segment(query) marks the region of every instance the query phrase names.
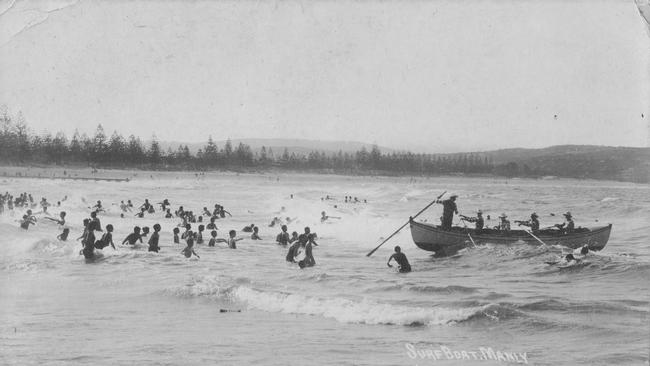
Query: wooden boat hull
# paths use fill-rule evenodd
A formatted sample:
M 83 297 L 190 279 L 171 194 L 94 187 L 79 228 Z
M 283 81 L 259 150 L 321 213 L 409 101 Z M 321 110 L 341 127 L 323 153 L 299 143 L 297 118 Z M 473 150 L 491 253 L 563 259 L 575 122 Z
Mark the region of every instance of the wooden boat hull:
M 472 244 L 472 240 L 477 244 L 509 244 L 522 243 L 540 245 L 539 241 L 524 230 L 512 230 L 506 234 L 489 229 L 478 232 L 473 229 L 455 227 L 448 231 L 434 225 L 417 222 L 410 218 L 410 227 L 413 240 L 418 247 L 424 250 L 435 252 L 440 255 L 450 255 Z M 612 225 L 587 229 L 569 234 L 560 234 L 556 231 L 542 231 L 535 234 L 539 239 L 548 245 L 560 245 L 575 249 L 588 245 L 590 250 L 598 251 L 604 248 L 610 236 Z

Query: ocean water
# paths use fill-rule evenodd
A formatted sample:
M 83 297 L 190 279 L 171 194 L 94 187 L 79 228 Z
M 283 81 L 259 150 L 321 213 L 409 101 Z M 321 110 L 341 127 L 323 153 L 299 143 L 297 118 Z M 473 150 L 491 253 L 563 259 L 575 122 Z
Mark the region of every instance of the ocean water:
M 17 227 L 22 211 L 0 214 L 0 364 L 17 365 L 204 365 L 304 365 L 480 365 L 525 363 L 537 365 L 648 365 L 650 342 L 650 186 L 627 183 L 567 180 L 509 180 L 490 178 L 407 178 L 231 174 L 139 173 L 129 182 L 73 181 L 2 178 L 2 191 L 29 192 L 38 200 L 43 196 L 54 202 L 68 195 L 61 208 L 50 207 L 52 214 L 65 209 L 71 231 L 68 242 L 57 241 L 58 227 L 42 219 L 27 231 Z M 408 226 L 370 257 L 365 254 L 445 190 L 458 194 L 459 213 L 470 215 L 479 208 L 494 219 L 504 211 L 513 219 L 524 219 L 535 210 L 543 226 L 561 222 L 561 213 L 571 210 L 579 227 L 613 223 L 611 239 L 603 251 L 591 254 L 579 265 L 563 268 L 546 264 L 569 250 L 559 247 L 487 244 L 465 249 L 451 257 L 437 258 L 413 245 Z M 216 221 L 221 239 L 232 229 L 238 230 L 238 248 L 195 246 L 200 258 L 187 259 L 179 253 L 184 246 L 173 244 L 171 231 L 179 220 L 162 218 L 160 211 L 145 218 L 120 218 L 117 203 L 130 198 L 137 206 L 146 198 L 157 203 L 168 197 L 174 209 L 181 205 L 196 212 L 220 202 L 233 216 Z M 286 249 L 273 243 L 279 228 L 267 227 L 274 216 L 295 218 L 288 230 L 302 232 L 305 225 L 318 234 L 314 268 L 301 269 L 285 261 Z M 107 247 L 95 262 L 87 263 L 79 253 L 82 221 L 88 214 L 88 205 L 100 199 L 109 210 L 100 216 L 103 225 L 113 224 L 117 251 Z M 129 248 L 118 245 L 135 225 L 152 227 L 154 223 L 161 223 L 161 253 L 148 253 L 145 246 Z M 385 265 L 394 245 L 400 245 L 411 263 L 414 272 L 401 275 Z M 253 222 L 260 227 L 261 241 L 253 241 L 240 228 Z M 418 218 L 436 223 L 442 208 L 436 204 Z M 322 224 L 319 219 L 321 210 L 342 219 Z M 344 195 L 355 196 L 368 203 L 343 203 Z M 127 176 L 133 173 L 106 171 L 103 175 Z M 329 194 L 334 200 L 320 200 Z

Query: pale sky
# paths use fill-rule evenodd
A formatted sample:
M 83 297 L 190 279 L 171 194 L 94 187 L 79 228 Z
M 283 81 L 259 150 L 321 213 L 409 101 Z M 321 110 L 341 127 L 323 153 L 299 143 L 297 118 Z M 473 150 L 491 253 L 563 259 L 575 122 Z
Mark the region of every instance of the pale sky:
M 633 0 L 559 1 L 506 0 L 412 1 L 111 1 L 0 1 L 0 102 L 16 113 L 21 110 L 29 126 L 38 132 L 63 130 L 70 137 L 75 128 L 92 135 L 99 122 L 109 135 L 115 130 L 147 139 L 154 133 L 161 140 L 195 142 L 233 138 L 294 138 L 359 141 L 395 148 L 444 152 L 516 147 L 542 147 L 560 144 L 596 144 L 621 146 L 648 146 L 650 103 L 650 36 Z

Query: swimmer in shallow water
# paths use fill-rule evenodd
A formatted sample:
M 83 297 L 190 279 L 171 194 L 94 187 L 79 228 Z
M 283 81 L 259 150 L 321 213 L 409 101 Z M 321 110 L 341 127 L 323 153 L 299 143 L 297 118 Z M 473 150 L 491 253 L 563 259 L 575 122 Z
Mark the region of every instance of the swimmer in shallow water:
M 159 233 L 161 229 L 161 227 L 158 223 L 153 226 L 154 232 L 151 236 L 148 242 L 149 247 L 148 250 L 150 252 L 154 252 L 158 253 L 160 249 L 159 244 Z
M 141 228 L 135 225 L 134 230 L 131 234 L 130 234 L 123 240 L 122 245 L 124 245 L 128 242 L 129 245 L 135 245 L 138 240 L 142 243 L 143 243 L 141 233 L 140 235 Z
M 194 236 L 192 232 L 190 231 L 186 238 L 187 246 L 180 252 L 184 255 L 188 258 L 189 258 L 193 255 L 194 255 L 198 258 L 200 258 L 200 256 L 195 252 L 193 248 L 194 244 Z
M 208 246 L 213 247 L 215 246 L 217 238 L 217 232 L 216 230 L 212 230 L 211 233 L 211 239 L 209 241 Z
M 57 236 L 57 239 L 61 241 L 67 241 L 67 240 L 69 233 L 70 229 L 68 228 L 64 228 L 62 232 L 62 233 Z
M 254 240 L 262 240 L 260 236 L 259 235 L 259 228 L 255 226 L 253 229 L 253 234 L 252 232 L 251 239 Z
M 203 244 L 203 237 L 202 232 L 203 232 L 205 228 L 204 225 L 199 225 L 198 227 L 198 231 L 196 235 L 196 244 Z
M 95 242 L 95 248 L 101 250 L 110 245 L 114 250 L 116 249 L 114 245 L 112 237 L 113 227 L 110 223 L 106 227 L 106 231 L 103 235 L 102 238 Z
M 65 211 L 61 211 L 59 215 L 59 219 L 57 219 L 49 217 L 45 217 L 45 219 L 47 219 L 51 221 L 56 222 L 58 225 L 63 226 L 65 223 L 66 212 Z
M 23 215 L 21 222 L 20 220 L 20 227 L 28 231 L 29 225 L 35 225 L 37 220 L 36 219 L 32 214 L 32 210 L 27 210 L 27 214 Z
M 411 272 L 411 267 L 404 253 L 401 252 L 401 248 L 397 245 L 394 249 L 395 253 L 392 254 L 389 258 L 387 263 L 388 267 L 392 267 L 393 266 L 389 263 L 394 259 L 398 264 L 398 268 L 400 273 L 406 273 Z
M 244 238 L 236 238 L 236 231 L 234 230 L 230 230 L 229 233 L 229 238 L 227 239 L 217 239 L 216 242 L 220 242 L 227 243 L 230 249 L 236 249 L 236 243 Z
M 305 246 L 305 258 L 301 261 L 299 263 L 300 268 L 309 267 L 313 267 L 316 263 L 312 253 L 312 246 L 314 245 L 318 246 L 318 245 L 314 240 L 315 236 L 314 234 L 310 234 L 307 238 L 307 240 L 304 246 Z
M 286 225 L 282 225 L 281 230 L 282 228 L 282 232 L 277 235 L 276 240 L 278 244 L 286 246 L 290 241 L 291 239 L 289 234 L 287 231 L 287 227 Z
M 301 243 L 302 241 L 306 241 L 306 236 L 302 233 L 295 242 L 290 246 L 286 256 L 286 260 L 287 262 L 296 263 L 295 258 L 299 255 L 300 251 Z

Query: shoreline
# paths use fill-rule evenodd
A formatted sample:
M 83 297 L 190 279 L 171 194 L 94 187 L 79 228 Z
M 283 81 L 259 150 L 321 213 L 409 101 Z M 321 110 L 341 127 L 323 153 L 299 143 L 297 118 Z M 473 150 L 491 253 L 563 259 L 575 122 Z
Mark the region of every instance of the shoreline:
M 555 176 L 549 177 L 508 177 L 491 174 L 468 174 L 458 173 L 433 175 L 395 174 L 391 172 L 379 171 L 357 172 L 345 172 L 327 169 L 305 170 L 272 169 L 252 169 L 234 170 L 224 169 L 202 170 L 185 170 L 125 168 L 94 168 L 86 166 L 12 166 L 0 165 L 0 179 L 46 179 L 53 180 L 86 181 L 131 182 L 135 180 L 174 175 L 178 178 L 214 176 L 224 175 L 229 176 L 236 176 L 243 175 L 276 177 L 296 175 L 297 176 L 332 176 L 354 178 L 390 178 L 420 180 L 455 178 L 463 178 L 472 179 L 481 178 L 499 180 L 507 182 L 520 180 L 531 181 L 573 181 L 580 182 L 621 183 L 644 187 L 650 186 L 650 184 L 623 180 L 564 177 Z

